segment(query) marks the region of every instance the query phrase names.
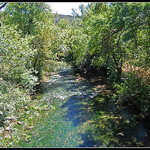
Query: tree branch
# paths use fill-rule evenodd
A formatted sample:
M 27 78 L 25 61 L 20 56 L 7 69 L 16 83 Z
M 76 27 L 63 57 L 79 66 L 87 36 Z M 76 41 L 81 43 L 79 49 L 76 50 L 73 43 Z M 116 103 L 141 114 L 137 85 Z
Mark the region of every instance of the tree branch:
M 0 10 L 4 7 L 5 7 L 7 3 L 4 3 L 1 7 L 0 5 Z
M 113 57 L 116 67 L 118 67 L 118 64 L 116 60 L 114 52 L 113 51 L 112 56 Z
M 118 30 L 117 29 L 112 32 L 108 35 L 106 36 L 108 37 L 104 37 L 104 39 L 100 42 L 98 43 L 99 45 L 103 43 L 104 41 L 108 40 L 109 37 L 112 36 L 117 33 L 124 29 L 124 28 Z

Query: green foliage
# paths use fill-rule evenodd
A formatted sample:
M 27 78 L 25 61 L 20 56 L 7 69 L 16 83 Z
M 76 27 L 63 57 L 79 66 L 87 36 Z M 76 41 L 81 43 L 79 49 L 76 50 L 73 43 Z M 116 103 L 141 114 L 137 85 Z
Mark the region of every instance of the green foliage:
M 14 121 L 20 119 L 21 115 L 22 117 L 22 112 L 19 111 L 19 110 L 24 108 L 24 106 L 29 104 L 31 100 L 30 95 L 29 97 L 29 92 L 24 90 L 20 89 L 11 83 L 9 82 L 7 82 L 1 78 L 0 79 L 0 90 L 1 88 L 0 95 L 0 113 L 1 111 L 0 118 L 0 137 L 2 137 L 0 144 L 1 146 L 6 147 L 14 145 L 18 142 L 19 138 L 17 134 L 18 134 L 18 130 L 15 128 L 14 127 Z M 5 134 L 6 132 L 6 135 L 2 135 Z
M 9 82 L 7 82 L 2 79 L 0 80 L 1 84 L 0 89 L 1 87 L 0 95 L 0 99 L 1 103 L 0 108 L 3 113 L 4 114 L 8 116 L 14 115 L 14 112 L 18 111 L 15 109 L 19 108 L 23 108 L 25 104 L 26 105 L 31 100 L 27 90 L 25 91 L 24 91 L 13 85 Z
M 1 46 L 0 51 L 1 62 L 0 67 L 1 73 L 1 77 L 6 80 L 10 80 L 21 86 L 25 88 L 32 89 L 34 85 L 35 86 L 37 79 L 34 75 L 33 77 L 33 71 L 34 71 L 31 64 L 31 59 L 36 51 L 30 48 L 30 44 L 32 37 L 29 37 L 27 36 L 24 38 L 21 37 L 21 31 L 20 33 L 13 29 L 13 28 L 6 26 L 1 26 L 0 29 L 0 41 Z
M 100 66 L 105 66 L 109 68 L 109 72 L 110 79 L 114 79 L 112 80 L 118 82 L 121 80 L 122 72 L 122 66 L 125 61 L 128 60 L 136 66 L 143 66 L 142 64 L 149 66 L 149 44 L 148 40 L 149 30 L 148 31 L 149 25 L 149 3 L 110 3 L 112 4 L 104 3 L 90 3 L 89 7 L 85 7 L 81 6 L 80 9 L 82 13 L 82 21 L 80 22 L 81 26 L 75 25 L 73 32 L 73 36 L 76 30 L 80 30 L 80 31 L 85 39 L 86 43 L 82 41 L 80 44 L 79 39 L 82 39 L 81 34 L 72 37 L 77 39 L 71 41 L 71 51 L 68 51 L 68 55 L 73 59 L 72 63 L 77 62 L 76 65 L 78 66 L 82 65 L 84 68 L 87 66 L 82 64 L 95 65 L 97 69 L 102 67 Z
M 31 63 L 31 59 L 36 52 L 36 50 L 31 49 L 30 43 L 33 38 L 34 37 L 28 36 L 22 37 L 22 32 L 17 32 L 14 28 L 7 26 L 2 25 L 0 28 L 0 46 L 1 44 L 0 53 L 0 73 L 0 113 L 1 111 L 0 118 L 0 125 L 1 131 L 0 136 L 4 138 L 1 139 L 0 145 L 4 147 L 12 146 L 13 145 L 17 143 L 19 139 L 18 135 L 18 131 L 14 126 L 14 120 L 16 120 L 20 118 L 23 112 L 20 112 L 20 110 L 30 103 L 31 99 L 30 94 L 28 93 L 33 92 L 33 88 L 37 83 L 37 77 L 33 75 L 34 71 Z
M 54 15 L 52 14 L 50 9 L 46 3 L 33 3 L 35 2 L 29 3 L 26 2 L 22 3 L 8 3 L 8 4 L 4 12 L 3 23 L 5 25 L 10 25 L 8 26 L 16 25 L 16 30 L 22 31 L 22 36 L 26 38 L 28 36 L 26 35 L 31 35 L 30 46 L 31 47 L 27 49 L 30 52 L 34 51 L 30 49 L 30 48 L 35 49 L 36 49 L 36 51 L 32 56 L 30 60 L 30 64 L 35 72 L 34 75 L 36 75 L 40 81 L 42 77 L 43 67 L 44 63 L 45 64 L 44 60 L 47 59 L 51 59 L 52 57 L 51 46 L 54 39 L 53 34 L 53 28 L 52 24 L 54 23 Z M 31 77 L 28 77 L 29 80 L 31 80 Z M 21 71 L 20 67 L 18 69 Z M 28 57 L 30 58 L 29 54 Z M 29 82 L 24 81 L 27 83 Z M 31 36 L 35 35 L 34 36 L 34 37 Z M 28 38 L 27 41 L 29 41 Z
M 46 21 L 46 16 L 48 13 L 47 14 L 43 12 L 45 11 L 49 12 L 50 11 L 49 7 L 47 7 L 46 3 L 27 2 L 22 2 L 24 3 L 8 3 L 4 12 L 3 11 L 4 17 L 4 23 L 7 25 L 17 25 L 17 29 L 22 31 L 22 32 L 24 35 L 29 34 L 36 34 L 36 30 L 35 32 L 36 27 L 36 23 L 39 21 Z
M 131 112 L 136 114 L 139 115 L 139 114 L 144 116 L 148 116 L 150 115 L 149 111 L 150 107 L 150 101 L 149 103 L 150 97 L 149 93 L 150 89 L 150 86 L 142 83 L 142 79 L 137 77 L 135 74 L 131 73 L 129 73 L 124 82 L 120 84 L 115 84 L 116 91 L 116 95 L 113 96 L 117 98 L 117 102 L 116 102 L 119 108 L 119 109 L 123 109 L 124 107 L 128 108 Z

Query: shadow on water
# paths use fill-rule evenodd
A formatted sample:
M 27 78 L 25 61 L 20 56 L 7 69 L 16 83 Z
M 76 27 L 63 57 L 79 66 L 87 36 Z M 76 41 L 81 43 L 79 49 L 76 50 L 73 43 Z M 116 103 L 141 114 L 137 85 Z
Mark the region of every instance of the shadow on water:
M 76 126 L 80 125 L 85 122 L 91 118 L 91 114 L 88 111 L 88 107 L 90 106 L 86 105 L 86 107 L 83 103 L 86 97 L 87 99 L 87 96 L 85 95 L 74 95 L 70 97 L 68 101 L 67 99 L 67 102 L 62 105 L 61 108 L 63 108 L 67 107 L 68 109 L 67 113 L 64 117 L 66 121 L 67 120 L 68 122 L 68 120 L 73 122 L 73 125 Z
M 110 125 L 111 125 L 107 117 L 106 119 L 102 118 L 105 114 L 106 113 L 107 114 L 111 113 L 111 110 L 109 108 L 109 113 L 107 109 L 108 103 L 104 103 L 101 105 L 97 103 L 96 104 L 96 100 L 89 97 L 91 96 L 88 95 L 73 95 L 60 107 L 63 108 L 68 108 L 68 110 L 65 116 L 62 117 L 64 117 L 66 121 L 71 121 L 73 122 L 73 126 L 78 126 L 80 125 L 82 132 L 77 133 L 81 136 L 81 140 L 84 142 L 76 147 L 107 147 L 110 143 L 110 141 L 116 140 L 112 133 L 112 129 Z M 111 146 L 113 146 L 112 141 L 111 145 L 112 144 Z

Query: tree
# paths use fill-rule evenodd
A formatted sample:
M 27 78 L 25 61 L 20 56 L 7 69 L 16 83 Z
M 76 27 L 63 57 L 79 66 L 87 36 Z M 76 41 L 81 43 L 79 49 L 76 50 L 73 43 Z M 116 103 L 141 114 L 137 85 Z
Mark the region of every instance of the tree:
M 24 35 L 29 34 L 35 35 L 36 34 L 35 30 L 36 26 L 36 23 L 40 21 L 45 21 L 46 18 L 45 18 L 48 13 L 45 13 L 50 11 L 50 9 L 46 3 L 27 2 L 22 2 L 24 3 L 19 2 L 21 3 L 8 3 L 6 7 L 4 12 L 2 13 L 5 15 L 4 20 L 3 19 L 4 24 L 9 25 L 17 25 L 17 29 L 22 31 L 22 32 Z
M 125 61 L 129 59 L 127 58 L 133 59 L 133 57 L 141 52 L 147 54 L 147 48 L 142 50 L 138 49 L 138 40 L 137 36 L 138 32 L 141 27 L 145 26 L 145 33 L 148 33 L 148 14 L 145 10 L 148 12 L 148 5 L 150 4 L 146 4 L 142 5 L 138 3 L 114 3 L 110 6 L 107 6 L 106 10 L 101 8 L 105 8 L 105 5 L 96 4 L 92 9 L 91 17 L 85 22 L 86 26 L 86 27 L 91 36 L 91 40 L 89 42 L 89 47 L 92 52 L 92 55 L 98 57 L 100 56 L 102 61 L 105 60 L 105 63 L 112 65 L 110 66 L 108 65 L 109 69 L 110 67 L 112 72 L 115 68 L 116 69 L 117 75 L 117 80 L 118 82 L 121 78 L 122 70 L 122 66 Z M 108 58 L 111 63 L 107 63 Z M 131 54 L 131 49 L 135 49 L 135 51 L 133 50 Z M 94 9 L 98 10 L 99 14 L 98 15 L 96 10 Z M 140 54 L 138 57 L 141 58 Z M 147 45 L 147 41 L 145 44 Z M 146 57 L 147 58 L 145 54 L 144 57 Z M 147 39 L 146 36 L 145 39 Z M 101 9 L 98 8 L 100 7 Z
M 51 52 L 50 48 L 51 32 L 50 34 L 52 24 L 54 23 L 54 16 L 51 12 L 49 6 L 45 3 L 25 2 L 21 3 L 8 3 L 8 4 L 4 12 L 2 13 L 4 14 L 3 23 L 4 25 L 8 25 L 10 26 L 15 25 L 17 31 L 21 31 L 23 37 L 25 37 L 27 35 L 34 35 L 34 39 L 33 37 L 31 44 L 30 42 L 32 48 L 37 50 L 33 57 L 32 58 L 32 63 L 34 70 L 36 70 L 38 72 L 33 75 L 37 75 L 40 81 L 41 79 L 42 68 L 45 59 L 50 59 Z
M 149 3 L 110 3 L 112 4 L 106 3 L 90 3 L 88 7 L 79 6 L 82 13 L 82 26 L 79 30 L 84 34 L 86 34 L 88 47 L 86 47 L 83 51 L 82 47 L 82 53 L 85 54 L 84 58 L 89 58 L 85 62 L 89 65 L 95 65 L 99 70 L 102 66 L 107 67 L 110 78 L 119 82 L 122 76 L 122 67 L 125 62 L 129 61 L 133 64 L 140 66 L 142 66 L 142 62 L 144 64 L 149 62 L 149 44 L 148 40 L 149 30 L 148 31 L 149 25 Z M 79 43 L 73 43 L 74 50 L 72 50 L 73 56 L 79 49 Z M 78 62 L 79 58 L 77 56 L 74 61 Z M 85 56 L 87 54 L 90 56 L 88 57 Z M 143 36 L 144 42 L 142 39 Z

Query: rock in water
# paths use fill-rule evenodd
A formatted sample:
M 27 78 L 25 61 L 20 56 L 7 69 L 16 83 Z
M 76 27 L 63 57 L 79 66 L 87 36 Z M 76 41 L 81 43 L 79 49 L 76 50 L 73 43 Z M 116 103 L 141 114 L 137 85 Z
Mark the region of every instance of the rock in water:
M 27 129 L 30 130 L 34 128 L 34 126 L 28 126 Z
M 17 124 L 20 125 L 23 123 L 19 121 L 18 120 Z

